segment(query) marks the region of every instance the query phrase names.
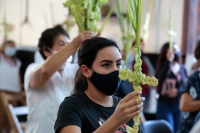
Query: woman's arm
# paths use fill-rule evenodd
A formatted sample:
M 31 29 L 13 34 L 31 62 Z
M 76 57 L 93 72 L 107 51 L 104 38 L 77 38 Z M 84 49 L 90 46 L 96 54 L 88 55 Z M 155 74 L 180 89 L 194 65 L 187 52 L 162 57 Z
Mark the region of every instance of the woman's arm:
M 41 89 L 47 82 L 51 77 L 63 64 L 69 56 L 73 54 L 82 43 L 84 40 L 89 39 L 94 36 L 93 35 L 92 32 L 88 31 L 87 31 L 80 33 L 72 42 L 67 45 L 62 49 L 58 52 L 47 59 L 42 65 L 35 69 L 35 70 L 31 76 L 31 78 L 29 84 L 29 88 L 39 90 L 37 89 Z
M 192 97 L 186 92 L 182 94 L 180 102 L 180 110 L 184 112 L 192 112 L 199 111 L 200 109 L 200 100 L 196 100 L 192 99 Z

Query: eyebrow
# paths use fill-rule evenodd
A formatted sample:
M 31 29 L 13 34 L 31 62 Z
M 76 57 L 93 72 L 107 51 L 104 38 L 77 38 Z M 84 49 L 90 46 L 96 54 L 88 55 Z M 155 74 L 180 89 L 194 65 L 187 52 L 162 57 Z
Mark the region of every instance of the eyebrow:
M 66 43 L 64 41 L 60 40 L 56 41 L 58 42 L 61 43 L 59 42 Z
M 112 63 L 114 61 L 108 60 L 103 60 L 99 63 L 106 62 Z M 123 59 L 120 59 L 115 62 L 118 62 L 122 60 Z
M 71 43 L 67 41 L 67 42 L 62 41 L 64 40 L 60 40 L 56 42 L 58 43 L 62 43 L 66 44 L 64 43 L 68 44 Z

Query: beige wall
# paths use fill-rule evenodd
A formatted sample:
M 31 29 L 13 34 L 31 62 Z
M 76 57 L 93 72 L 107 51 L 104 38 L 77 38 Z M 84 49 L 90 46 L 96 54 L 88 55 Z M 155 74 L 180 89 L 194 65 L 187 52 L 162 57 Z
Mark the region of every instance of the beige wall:
M 62 23 L 65 19 L 66 9 L 61 4 L 66 0 L 29 0 L 30 4 L 29 19 L 30 25 L 21 26 L 22 21 L 24 20 L 25 14 L 24 15 L 25 9 L 25 2 L 26 0 L 0 0 L 4 2 L 2 7 L 5 7 L 5 1 L 6 1 L 6 15 L 7 21 L 15 26 L 15 30 L 9 35 L 9 38 L 14 40 L 20 45 L 37 46 L 38 40 L 42 31 L 56 24 Z M 172 17 L 174 26 L 174 30 L 178 35 L 174 38 L 177 43 L 181 45 L 182 30 L 183 4 L 183 0 L 160 0 L 159 27 L 159 36 L 155 37 L 156 32 L 155 27 L 155 17 L 156 9 L 154 4 L 151 14 L 150 29 L 149 37 L 147 41 L 147 45 L 145 49 L 146 52 L 158 52 L 163 43 L 168 40 L 167 32 L 168 28 L 168 18 L 167 16 L 170 3 L 171 3 L 172 13 L 173 11 Z M 112 38 L 116 40 L 119 44 L 122 49 L 122 44 L 120 38 L 121 35 L 118 23 L 116 18 L 111 18 L 110 22 L 106 26 L 103 32 L 102 31 L 102 36 Z M 142 24 L 144 24 L 144 20 L 147 7 L 148 0 L 144 0 L 143 16 L 143 20 Z M 70 33 L 72 38 L 76 36 L 78 31 L 76 25 Z M 0 22 L 4 21 L 3 20 L 3 9 L 1 7 L 0 11 Z M 0 26 L 0 38 L 4 37 L 3 36 L 3 30 Z M 53 8 L 53 15 L 52 15 L 50 6 L 52 2 Z M 110 0 L 109 3 L 114 4 L 116 0 Z M 155 44 L 157 38 L 159 43 Z
M 147 45 L 148 44 L 145 48 L 146 51 L 151 52 L 158 52 L 164 43 L 169 40 L 167 33 L 168 29 L 168 12 L 171 5 L 172 16 L 173 28 L 173 30 L 178 34 L 176 35 L 178 36 L 174 37 L 174 41 L 180 46 L 181 46 L 182 36 L 182 32 L 183 22 L 182 24 L 183 18 L 183 14 L 184 0 L 154 0 L 156 1 L 160 1 L 160 6 L 158 32 L 159 33 L 157 37 L 156 34 L 156 30 L 155 25 L 156 21 L 156 9 L 155 4 L 151 14 L 152 14 L 151 17 L 149 33 L 149 37 L 147 41 Z M 144 13 L 147 11 L 143 10 L 143 14 Z M 144 4 L 146 2 L 148 0 L 145 0 Z M 143 9 L 145 9 L 144 7 Z M 142 16 L 144 17 L 144 15 Z M 144 20 L 144 18 L 142 19 Z

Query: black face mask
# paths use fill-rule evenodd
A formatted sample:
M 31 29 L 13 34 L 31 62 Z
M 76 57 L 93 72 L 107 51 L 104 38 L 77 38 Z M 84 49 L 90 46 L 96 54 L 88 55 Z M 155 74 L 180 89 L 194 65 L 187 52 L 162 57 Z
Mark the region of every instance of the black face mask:
M 117 70 L 108 74 L 101 74 L 97 73 L 94 71 L 90 79 L 90 82 L 100 91 L 105 94 L 109 96 L 115 93 L 118 89 L 121 82 L 121 79 L 119 77 L 119 70 Z

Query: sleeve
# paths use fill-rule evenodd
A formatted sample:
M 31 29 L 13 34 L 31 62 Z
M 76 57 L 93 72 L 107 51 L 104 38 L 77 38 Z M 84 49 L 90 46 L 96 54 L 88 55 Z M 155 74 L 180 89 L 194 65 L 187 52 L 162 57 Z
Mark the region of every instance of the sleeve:
M 191 80 L 189 77 L 183 85 L 183 93 L 185 93 L 185 92 L 189 94 L 189 91 L 191 87 L 191 82 L 190 84 Z
M 199 121 L 200 119 L 200 111 L 196 117 L 195 122 Z
M 187 73 L 185 68 L 182 64 L 181 67 L 181 72 L 180 70 L 181 74 L 180 72 L 181 76 L 181 80 L 177 82 L 179 83 L 175 85 L 177 86 L 176 87 L 180 89 L 178 89 L 179 93 L 179 97 L 181 95 L 183 91 L 183 86 L 185 82 L 186 84 L 187 78 Z
M 24 87 L 26 91 L 29 87 L 30 80 L 33 73 L 39 66 L 39 64 L 30 64 L 27 68 L 25 74 L 24 83 Z
M 79 127 L 82 128 L 81 114 L 80 112 L 79 105 L 74 102 L 72 98 L 69 97 L 65 99 L 61 104 L 59 108 L 56 121 L 54 127 L 55 133 L 59 133 L 59 130 L 63 127 L 70 125 L 74 125 Z
M 197 97 L 198 96 L 195 84 L 194 81 L 195 83 L 195 79 L 192 78 L 194 77 L 189 77 L 187 81 L 184 83 L 183 88 L 183 93 L 188 93 L 192 98 L 193 99 L 195 100 Z M 191 76 L 193 76 L 192 74 Z

